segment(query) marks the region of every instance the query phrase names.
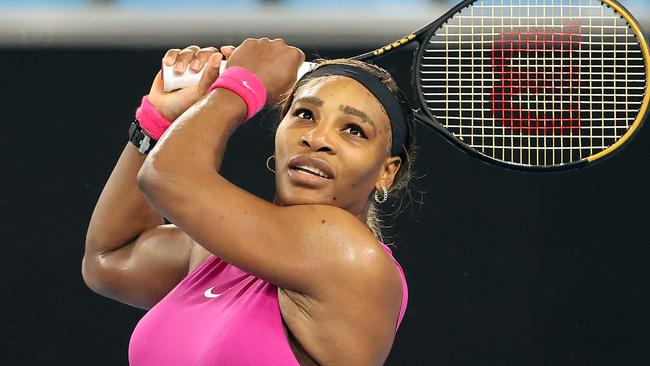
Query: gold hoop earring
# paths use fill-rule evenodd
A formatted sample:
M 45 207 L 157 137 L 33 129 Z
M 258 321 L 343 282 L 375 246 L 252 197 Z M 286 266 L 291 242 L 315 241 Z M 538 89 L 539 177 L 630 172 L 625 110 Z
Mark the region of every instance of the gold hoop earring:
M 268 157 L 266 161 L 266 166 L 268 170 L 275 174 L 275 170 L 272 169 L 269 164 L 270 160 L 275 158 L 274 155 L 272 155 Z
M 382 185 L 381 184 L 382 193 L 382 197 L 380 200 L 379 195 L 379 190 L 376 190 L 374 196 L 375 201 L 380 204 L 384 203 L 387 200 L 388 196 L 388 190 Z

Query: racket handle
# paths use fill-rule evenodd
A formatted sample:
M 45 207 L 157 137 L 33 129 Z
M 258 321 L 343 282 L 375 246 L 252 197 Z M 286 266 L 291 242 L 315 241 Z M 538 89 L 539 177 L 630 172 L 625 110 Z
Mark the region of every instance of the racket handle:
M 175 75 L 172 66 L 167 66 L 163 64 L 162 67 L 162 74 L 164 86 L 163 85 L 163 90 L 167 92 L 191 86 L 194 86 L 198 84 L 203 74 L 203 68 L 198 72 L 194 72 L 188 67 L 184 73 L 180 75 Z M 300 67 L 297 73 L 297 78 L 303 76 L 306 72 L 310 70 L 314 63 L 310 62 L 304 62 Z M 220 74 L 224 71 L 226 67 L 227 61 L 223 59 L 220 66 Z

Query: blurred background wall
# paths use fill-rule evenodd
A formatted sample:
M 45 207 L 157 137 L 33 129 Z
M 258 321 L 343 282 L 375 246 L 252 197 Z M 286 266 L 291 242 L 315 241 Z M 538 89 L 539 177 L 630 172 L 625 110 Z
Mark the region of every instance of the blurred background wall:
M 349 56 L 378 47 L 428 23 L 449 8 L 454 1 L 280 1 L 144 1 L 0 1 L 0 77 L 3 126 L 0 136 L 1 181 L 0 220 L 5 251 L 1 365 L 126 365 L 128 340 L 143 311 L 93 294 L 83 283 L 80 272 L 86 228 L 98 196 L 127 140 L 127 130 L 142 94 L 146 94 L 166 49 L 190 45 L 236 44 L 249 36 L 281 37 L 303 49 L 308 58 Z M 389 231 L 397 247 L 393 253 L 403 266 L 410 286 L 409 306 L 387 365 L 650 365 L 650 245 L 648 223 L 650 204 L 650 129 L 646 125 L 624 151 L 588 169 L 552 174 L 527 174 L 490 166 L 463 154 L 438 135 L 424 128 L 418 128 L 419 153 L 413 198 L 421 202 L 394 219 L 388 217 Z M 273 196 L 273 178 L 264 165 L 273 148 L 273 114 L 263 113 L 237 131 L 230 142 L 223 173 L 229 180 L 268 200 Z M 625 2 L 650 30 L 650 1 L 629 0 Z M 390 70 L 401 83 L 408 83 L 408 61 Z M 385 211 L 392 211 L 395 204 L 386 204 Z

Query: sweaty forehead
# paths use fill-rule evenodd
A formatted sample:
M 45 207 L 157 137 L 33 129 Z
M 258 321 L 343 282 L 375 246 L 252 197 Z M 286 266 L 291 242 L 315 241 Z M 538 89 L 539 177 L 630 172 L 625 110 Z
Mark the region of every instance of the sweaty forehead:
M 309 81 L 296 90 L 293 100 L 309 97 L 315 97 L 321 100 L 324 105 L 332 106 L 337 108 L 341 105 L 349 106 L 362 111 L 382 126 L 389 124 L 388 117 L 383 107 L 373 94 L 357 81 L 348 77 L 337 75 L 317 78 Z

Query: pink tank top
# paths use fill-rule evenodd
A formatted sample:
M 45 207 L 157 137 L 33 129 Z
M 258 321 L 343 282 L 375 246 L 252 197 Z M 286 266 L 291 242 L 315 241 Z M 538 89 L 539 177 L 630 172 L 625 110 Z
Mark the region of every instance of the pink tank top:
M 207 259 L 186 277 L 158 303 L 147 312 L 136 326 L 130 340 L 129 349 L 129 361 L 131 366 L 202 365 L 276 366 L 299 366 L 286 337 L 281 316 L 276 286 L 244 272 L 211 254 Z M 404 315 L 408 299 L 408 291 L 402 267 L 393 259 L 399 270 L 402 282 L 402 301 L 396 331 Z M 382 243 L 382 245 L 392 258 L 392 251 Z

